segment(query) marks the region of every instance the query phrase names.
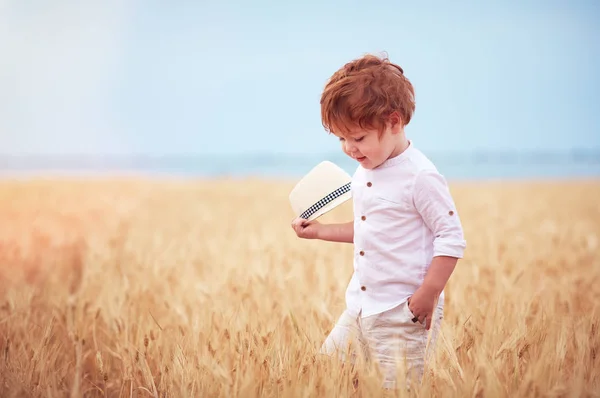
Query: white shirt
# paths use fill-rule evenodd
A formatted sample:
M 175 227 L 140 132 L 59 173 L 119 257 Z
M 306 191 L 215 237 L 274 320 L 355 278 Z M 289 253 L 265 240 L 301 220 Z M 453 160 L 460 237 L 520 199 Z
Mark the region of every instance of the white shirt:
M 351 182 L 354 213 L 354 272 L 346 291 L 346 303 L 349 311 L 364 317 L 382 312 L 401 304 L 419 288 L 423 281 L 433 257 L 442 255 L 462 258 L 466 245 L 460 220 L 445 179 L 430 160 L 409 142 L 409 147 L 399 156 L 389 159 L 376 169 L 368 170 L 359 165 Z M 443 303 L 444 297 L 443 291 L 439 298 L 439 304 Z

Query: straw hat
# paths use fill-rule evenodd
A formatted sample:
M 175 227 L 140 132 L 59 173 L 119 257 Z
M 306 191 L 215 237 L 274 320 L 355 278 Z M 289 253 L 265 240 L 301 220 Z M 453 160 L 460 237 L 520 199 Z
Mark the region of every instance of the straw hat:
M 308 220 L 314 220 L 342 204 L 351 198 L 351 176 L 338 166 L 329 161 L 323 161 L 317 165 L 311 170 L 298 182 L 289 195 L 289 200 L 292 208 L 296 216 Z

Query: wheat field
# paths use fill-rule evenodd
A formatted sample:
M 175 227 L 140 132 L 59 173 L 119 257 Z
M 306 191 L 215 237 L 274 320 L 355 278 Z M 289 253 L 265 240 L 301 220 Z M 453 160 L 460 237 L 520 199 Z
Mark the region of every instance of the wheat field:
M 374 367 L 367 365 L 352 370 L 317 355 L 318 349 L 344 307 L 344 292 L 352 271 L 352 245 L 297 239 L 290 226 L 293 216 L 287 198 L 294 181 L 228 180 L 154 180 L 127 178 L 5 180 L 0 183 L 0 397 L 364 397 L 383 396 Z M 419 389 L 395 392 L 396 396 L 451 397 L 600 397 L 600 181 L 528 182 L 451 183 L 451 188 L 466 231 L 467 251 L 447 285 L 445 317 L 437 352 Z M 323 217 L 322 222 L 346 222 L 351 216 L 350 202 Z

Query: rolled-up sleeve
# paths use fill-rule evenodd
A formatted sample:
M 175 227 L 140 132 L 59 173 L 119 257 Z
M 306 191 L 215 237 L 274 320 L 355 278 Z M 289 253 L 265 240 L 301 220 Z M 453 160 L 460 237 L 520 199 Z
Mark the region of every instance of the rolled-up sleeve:
M 439 172 L 433 169 L 427 169 L 420 172 L 415 179 L 414 190 L 414 203 L 418 211 L 421 215 L 425 223 L 433 233 L 434 238 L 433 251 L 433 256 L 448 256 L 456 258 L 463 258 L 466 247 L 462 225 L 454 202 L 445 179 Z

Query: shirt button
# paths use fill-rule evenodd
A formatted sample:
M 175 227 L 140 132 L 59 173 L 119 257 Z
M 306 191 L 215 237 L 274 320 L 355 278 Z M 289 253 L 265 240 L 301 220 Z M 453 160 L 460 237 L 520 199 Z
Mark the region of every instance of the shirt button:
M 454 213 L 451 209 L 448 214 L 449 214 L 451 217 Z
M 366 287 L 365 286 L 361 286 L 361 290 L 364 291 L 366 290 Z
M 367 217 L 363 216 L 362 215 L 361 220 L 365 221 L 367 219 L 365 218 Z
M 371 187 L 372 185 L 372 183 L 371 182 L 367 182 L 366 186 L 367 184 L 367 187 Z
M 362 256 L 364 256 L 364 251 L 360 251 L 359 254 Z

